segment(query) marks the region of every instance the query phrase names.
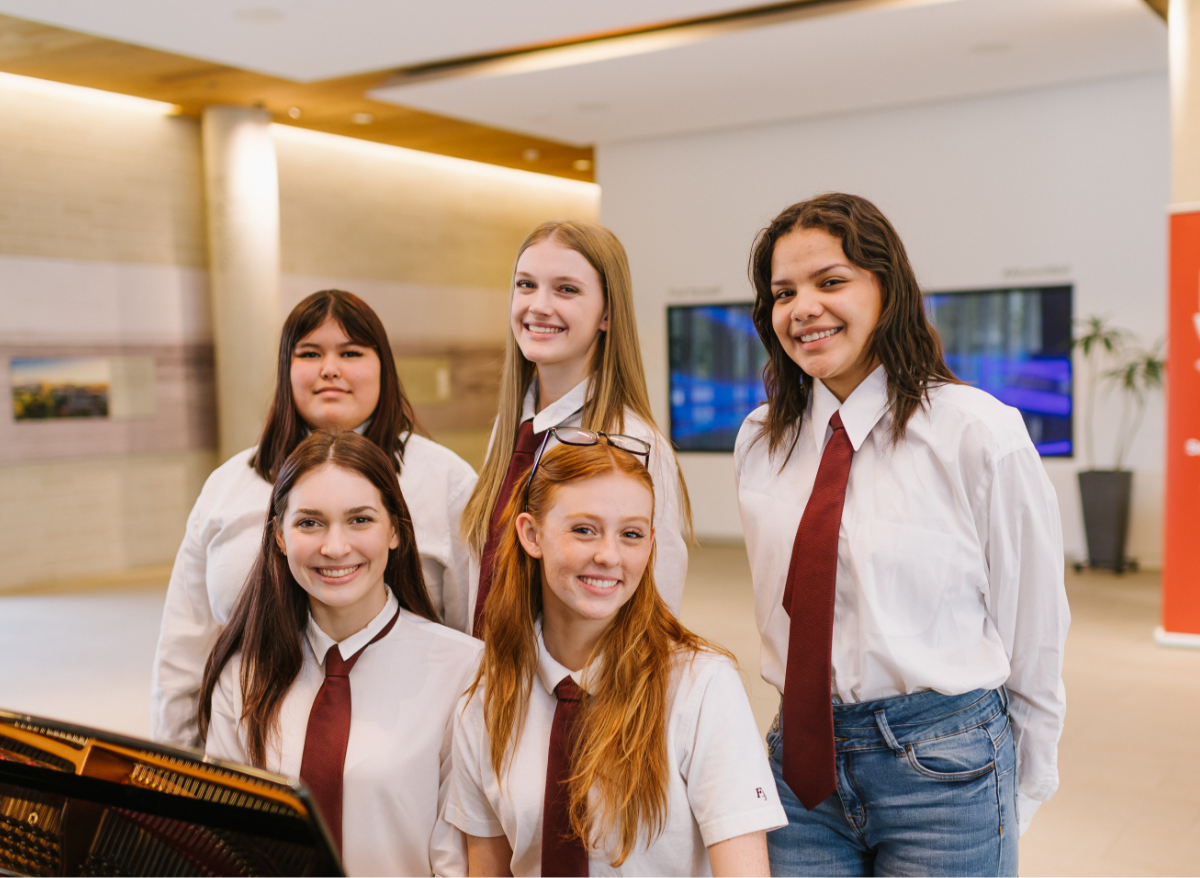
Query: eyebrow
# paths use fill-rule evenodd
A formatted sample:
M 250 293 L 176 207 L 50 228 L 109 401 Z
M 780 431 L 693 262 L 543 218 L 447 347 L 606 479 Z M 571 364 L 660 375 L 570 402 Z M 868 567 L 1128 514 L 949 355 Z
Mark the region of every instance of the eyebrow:
M 812 272 L 807 276 L 811 279 L 838 269 L 850 270 L 850 266 L 843 263 L 835 263 Z M 772 279 L 771 286 L 778 286 L 787 285 L 791 281 L 785 280 L 778 280 Z
M 600 521 L 600 517 L 593 513 L 581 512 L 579 513 L 569 514 L 564 517 L 569 521 L 577 521 L 581 520 L 590 521 Z M 622 521 L 620 525 L 634 524 L 636 523 L 650 526 L 650 519 L 641 515 Z
M 553 282 L 568 282 L 583 286 L 586 282 L 580 278 L 572 276 L 559 276 L 551 279 Z M 533 274 L 525 271 L 517 271 L 516 276 L 520 278 L 536 279 Z
M 324 517 L 325 513 L 323 511 L 314 509 L 296 509 L 293 514 L 317 517 Z M 347 509 L 345 514 L 352 515 L 367 511 L 377 512 L 375 507 L 368 505 Z

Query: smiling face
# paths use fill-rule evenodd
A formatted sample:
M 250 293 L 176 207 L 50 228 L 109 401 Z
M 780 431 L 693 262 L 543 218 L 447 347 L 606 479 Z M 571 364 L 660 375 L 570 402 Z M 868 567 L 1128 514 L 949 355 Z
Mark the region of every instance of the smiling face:
M 588 376 L 600 333 L 608 329 L 607 309 L 601 280 L 595 269 L 581 253 L 563 245 L 551 237 L 527 247 L 519 258 L 516 268 L 510 316 L 511 329 L 524 356 L 539 367 L 539 375 L 548 368 L 570 376 L 578 376 L 575 384 Z
M 517 518 L 518 536 L 526 553 L 542 561 L 543 603 L 546 628 L 565 628 L 580 622 L 609 622 L 634 594 L 647 567 L 653 545 L 653 495 L 643 483 L 633 477 L 617 471 L 557 486 L 551 506 L 539 523 L 527 512 Z
M 377 352 L 372 348 L 353 343 L 336 320 L 329 318 L 298 342 L 292 353 L 290 375 L 293 397 L 297 410 L 305 422 L 313 429 L 353 429 L 371 417 L 379 401 L 381 364 Z
M 399 538 L 376 486 L 359 474 L 328 463 L 306 473 L 293 487 L 275 538 L 298 584 L 308 593 L 314 620 L 330 636 L 339 641 L 362 629 L 382 610 L 386 600 L 384 578 L 389 550 L 399 547 Z
M 856 266 L 845 256 L 840 240 L 822 229 L 798 229 L 781 237 L 775 244 L 771 265 L 771 281 L 773 301 L 772 322 L 775 333 L 787 355 L 806 373 L 821 380 L 841 402 L 879 365 L 867 349 L 882 309 L 882 290 L 874 274 Z

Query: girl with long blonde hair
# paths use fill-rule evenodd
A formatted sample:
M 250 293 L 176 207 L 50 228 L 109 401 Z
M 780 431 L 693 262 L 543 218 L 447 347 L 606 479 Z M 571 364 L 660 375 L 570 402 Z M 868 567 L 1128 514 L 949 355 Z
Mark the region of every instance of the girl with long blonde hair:
M 612 232 L 594 222 L 546 222 L 531 232 L 522 244 L 514 266 L 509 335 L 497 417 L 485 464 L 462 518 L 462 531 L 476 561 L 471 574 L 471 607 L 474 634 L 481 637 L 483 611 L 494 582 L 494 563 L 501 516 L 516 481 L 527 471 L 538 448 L 557 444 L 550 427 L 571 427 L 631 435 L 649 443 L 652 448 L 648 464 L 656 489 L 658 548 L 655 571 L 659 592 L 673 612 L 679 611 L 687 565 L 687 545 L 684 534 L 690 532 L 690 508 L 685 484 L 670 446 L 655 424 L 649 403 L 636 326 L 630 272 L 624 248 Z
M 684 628 L 666 606 L 653 579 L 655 490 L 642 460 L 653 450 L 633 437 L 561 428 L 559 445 L 534 462 L 532 472 L 518 483 L 503 514 L 494 585 L 484 622 L 484 661 L 466 698 L 454 737 L 453 767 L 444 818 L 466 834 L 470 875 L 707 875 L 767 875 L 766 832 L 786 823 L 742 682 L 729 654 Z

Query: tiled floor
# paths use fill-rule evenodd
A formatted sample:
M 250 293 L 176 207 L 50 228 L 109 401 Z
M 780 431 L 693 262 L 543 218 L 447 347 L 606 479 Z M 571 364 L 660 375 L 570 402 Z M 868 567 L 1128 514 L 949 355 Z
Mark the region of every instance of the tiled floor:
M 1041 810 L 1021 844 L 1022 875 L 1183 875 L 1200 873 L 1200 651 L 1160 649 L 1150 635 L 1158 620 L 1157 575 L 1145 573 L 1118 578 L 1099 573 L 1068 577 L 1068 588 L 1074 616 L 1064 671 L 1069 700 L 1068 721 L 1060 749 L 1061 788 Z M 162 587 L 143 586 L 42 595 L 0 596 L 0 708 L 66 719 L 145 736 L 149 725 L 147 692 L 163 599 Z M 758 645 L 746 557 L 741 547 L 712 547 L 697 550 L 692 558 L 683 611 L 685 623 L 738 654 L 759 725 L 765 729 L 777 707 L 777 694 L 758 677 Z

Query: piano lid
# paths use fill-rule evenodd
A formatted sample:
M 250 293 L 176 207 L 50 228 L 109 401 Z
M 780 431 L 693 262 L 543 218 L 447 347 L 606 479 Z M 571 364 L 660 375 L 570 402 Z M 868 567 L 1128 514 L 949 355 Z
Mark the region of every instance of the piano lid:
M 105 731 L 0 710 L 0 875 L 164 875 L 185 876 L 252 875 L 344 875 L 344 871 L 329 834 L 306 787 L 298 780 Z

